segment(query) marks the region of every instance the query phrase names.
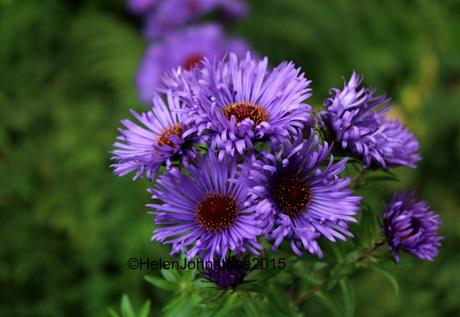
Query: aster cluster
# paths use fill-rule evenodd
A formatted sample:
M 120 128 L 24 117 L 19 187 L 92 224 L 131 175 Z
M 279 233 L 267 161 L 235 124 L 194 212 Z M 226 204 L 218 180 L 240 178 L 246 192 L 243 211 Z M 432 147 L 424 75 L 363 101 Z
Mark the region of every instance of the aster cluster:
M 243 39 L 227 37 L 224 32 L 223 25 L 246 15 L 248 10 L 247 4 L 242 0 L 128 0 L 127 7 L 130 12 L 141 17 L 144 25 L 144 36 L 148 43 L 148 47 L 141 61 L 136 78 L 136 83 L 139 99 L 148 105 L 154 96 L 154 91 L 164 87 L 164 74 L 177 67 L 181 67 L 181 72 L 187 72 L 196 67 L 200 67 L 203 57 L 214 58 L 221 58 L 232 51 L 239 56 L 243 56 L 249 49 L 249 45 Z M 220 17 L 217 22 L 211 23 L 195 24 L 196 21 L 216 12 L 220 13 Z
M 347 151 L 349 155 L 355 155 L 360 157 L 367 167 L 376 166 L 386 169 L 392 166 L 403 166 L 415 168 L 415 163 L 422 158 L 418 155 L 419 144 L 412 133 L 400 124 L 398 120 L 392 120 L 385 115 L 391 108 L 388 104 L 390 99 L 383 96 L 375 96 L 375 90 L 360 86 L 362 79 L 357 73 L 353 73 L 349 82 L 345 84 L 343 90 L 331 89 L 331 97 L 324 101 L 324 105 L 327 109 L 321 116 L 323 122 L 343 150 Z
M 361 87 L 361 79 L 355 72 L 343 89 L 332 89 L 330 97 L 324 101 L 324 109 L 315 113 L 308 103 L 311 95 L 310 81 L 293 62 L 284 62 L 274 67 L 270 66 L 267 58 L 257 58 L 248 53 L 243 58 L 232 52 L 224 58 L 205 58 L 201 66 L 182 72 L 180 67 L 169 73 L 162 90 L 155 90 L 151 109 L 144 113 L 131 112 L 136 121 L 124 120 L 113 153 L 115 175 L 123 175 L 132 172 L 135 180 L 144 177 L 152 181 L 150 210 L 156 224 L 151 240 L 171 246 L 171 254 L 185 254 L 189 260 L 197 258 L 222 265 L 204 275 L 227 290 L 243 280 L 248 272 L 239 270 L 233 258 L 250 254 L 261 255 L 267 247 L 273 252 L 280 248 L 291 251 L 293 256 L 302 256 L 308 253 L 323 259 L 323 244 L 353 238 L 353 224 L 358 222 L 363 197 L 357 194 L 348 166 L 359 162 L 361 171 L 387 170 L 394 166 L 413 167 L 419 159 L 418 142 L 413 134 L 399 122 L 386 117 L 388 98 L 376 96 L 374 90 Z M 402 250 L 424 260 L 431 260 L 437 253 L 441 238 L 438 234 L 440 219 L 425 202 L 419 201 L 411 194 L 397 194 L 382 212 L 384 240 L 397 261 Z M 236 269 L 233 279 L 224 279 L 221 273 Z

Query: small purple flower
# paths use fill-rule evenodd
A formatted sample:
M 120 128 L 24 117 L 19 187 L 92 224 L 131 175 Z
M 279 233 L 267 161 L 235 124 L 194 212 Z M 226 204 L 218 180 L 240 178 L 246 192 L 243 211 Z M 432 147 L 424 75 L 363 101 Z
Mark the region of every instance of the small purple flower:
M 437 234 L 441 223 L 440 216 L 433 212 L 425 201 L 418 201 L 413 193 L 400 193 L 394 195 L 392 199 L 385 209 L 383 217 L 384 221 L 384 225 L 383 230 L 388 239 L 389 247 L 394 256 L 396 261 L 399 262 L 400 258 L 399 250 L 401 249 L 415 256 L 420 259 L 431 261 L 438 253 L 438 249 L 441 244 L 442 237 Z
M 324 101 L 324 105 L 327 109 L 322 112 L 322 121 L 342 148 L 361 158 L 367 168 L 373 165 L 380 166 L 386 169 L 392 166 L 403 166 L 415 168 L 415 163 L 421 159 L 418 153 L 419 147 L 418 141 L 410 131 L 400 124 L 398 120 L 392 120 L 386 117 L 386 113 L 392 108 L 388 105 L 389 99 L 384 96 L 374 96 L 375 90 L 359 87 L 363 79 L 355 71 L 343 90 L 331 89 L 331 97 Z
M 137 75 L 136 82 L 140 99 L 144 102 L 149 102 L 157 89 L 162 87 L 161 82 L 165 72 L 171 71 L 173 68 L 180 67 L 183 72 L 187 72 L 199 64 L 204 57 L 215 58 L 221 58 L 229 52 L 234 52 L 241 56 L 245 54 L 249 47 L 244 40 L 236 38 L 226 38 L 222 29 L 217 25 L 210 24 L 197 27 L 192 27 L 178 33 L 169 35 L 163 42 L 156 42 L 149 47 L 142 61 Z
M 204 261 L 212 261 L 216 258 L 225 259 L 230 251 L 241 253 L 248 251 L 258 254 L 262 247 L 256 239 L 262 231 L 259 226 L 260 220 L 255 219 L 256 204 L 251 200 L 245 187 L 235 183 L 237 173 L 235 159 L 227 158 L 220 163 L 215 153 L 211 151 L 205 157 L 198 157 L 195 164 L 186 164 L 187 176 L 176 169 L 172 169 L 160 177 L 157 182 L 157 189 L 151 189 L 152 199 L 158 199 L 163 203 L 152 203 L 147 206 L 155 209 L 151 212 L 156 215 L 155 222 L 159 226 L 154 231 L 152 239 L 167 244 L 172 244 L 172 254 L 183 252 L 187 254 L 189 260 L 197 256 Z
M 147 18 L 144 33 L 147 39 L 155 39 L 165 34 L 176 30 L 185 24 L 204 16 L 216 10 L 220 10 L 230 18 L 237 18 L 246 15 L 248 10 L 246 3 L 240 0 L 168 0 L 166 1 L 162 1 L 157 7 Z
M 183 124 L 183 120 L 182 103 L 169 92 L 167 95 L 167 102 L 166 104 L 160 95 L 154 96 L 152 109 L 146 113 L 139 114 L 131 109 L 131 114 L 136 118 L 139 123 L 135 123 L 127 119 L 120 121 L 126 129 L 120 128 L 119 130 L 120 134 L 114 144 L 115 148 L 112 159 L 116 161 L 112 166 L 116 175 L 121 176 L 131 172 L 135 171 L 134 180 L 140 177 L 144 174 L 150 179 L 154 178 L 159 167 L 164 163 L 171 165 L 170 158 L 177 153 L 182 153 L 183 147 L 185 140 L 192 137 L 185 137 L 188 135 L 186 125 Z
M 250 271 L 250 264 L 249 260 L 245 257 L 232 256 L 223 262 L 215 262 L 211 267 L 206 269 L 202 274 L 204 278 L 213 283 L 219 288 L 223 290 L 234 290 L 240 285 L 245 282 L 245 278 L 246 278 Z
M 191 93 L 192 99 L 188 104 L 195 104 L 189 115 L 190 123 L 199 135 L 208 134 L 212 135 L 212 142 L 220 151 L 219 156 L 220 160 L 226 154 L 233 156 L 236 152 L 243 154 L 246 149 L 253 150 L 255 141 L 264 141 L 269 140 L 274 144 L 282 140 L 296 135 L 312 120 L 311 107 L 303 102 L 310 96 L 309 82 L 300 69 L 295 67 L 293 63 L 284 62 L 273 69 L 269 69 L 267 57 L 260 61 L 252 58 L 248 52 L 245 59 L 238 60 L 236 54 L 230 54 L 228 58 L 219 61 L 206 59 L 202 67 L 194 71 L 195 84 L 189 84 L 195 90 Z
M 158 3 L 158 0 L 128 0 L 127 3 L 128 10 L 132 13 L 138 15 L 145 15 L 151 12 L 156 4 Z
M 271 153 L 262 153 L 260 158 L 253 157 L 251 161 L 243 165 L 242 180 L 250 190 L 253 196 L 259 200 L 258 213 L 264 221 L 265 234 L 267 238 L 273 241 L 273 250 L 277 249 L 284 239 L 290 240 L 291 249 L 298 255 L 302 255 L 302 248 L 322 258 L 322 252 L 317 240 L 321 235 L 334 242 L 336 238 L 344 240 L 353 234 L 347 229 L 350 222 L 356 222 L 355 215 L 358 210 L 361 197 L 355 196 L 348 186 L 350 182 L 349 178 L 339 178 L 339 174 L 345 169 L 346 158 L 336 163 L 331 155 L 328 161 L 330 149 L 327 143 L 323 145 L 318 144 L 318 137 L 311 132 L 309 138 L 305 140 L 299 138 L 293 144 L 285 142 L 282 151 Z M 325 168 L 319 168 L 322 162 L 326 163 Z

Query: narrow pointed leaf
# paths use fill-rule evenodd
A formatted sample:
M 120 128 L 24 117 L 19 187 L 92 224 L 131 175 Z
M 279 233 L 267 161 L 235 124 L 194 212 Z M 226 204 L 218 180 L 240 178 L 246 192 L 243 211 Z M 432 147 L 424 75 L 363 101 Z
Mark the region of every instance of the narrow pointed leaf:
M 121 308 L 122 316 L 125 317 L 136 317 L 133 309 L 128 296 L 127 295 L 123 295 L 121 303 Z
M 344 314 L 345 317 L 350 317 L 354 316 L 355 306 L 355 298 L 354 291 L 352 287 L 352 286 L 347 278 L 345 278 L 340 281 L 340 286 L 342 293 L 343 296 Z
M 150 308 L 150 300 L 147 300 L 142 307 L 139 313 L 138 317 L 147 317 L 149 316 Z

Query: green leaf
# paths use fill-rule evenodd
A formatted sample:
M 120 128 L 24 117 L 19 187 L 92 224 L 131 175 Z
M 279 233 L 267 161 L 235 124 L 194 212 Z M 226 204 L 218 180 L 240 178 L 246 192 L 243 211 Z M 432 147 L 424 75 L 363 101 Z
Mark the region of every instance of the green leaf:
M 337 283 L 339 283 L 342 279 L 350 274 L 354 269 L 353 265 L 350 263 L 338 263 L 331 271 L 331 275 L 329 283 L 328 281 L 327 289 L 329 290 L 335 287 Z
M 333 316 L 342 317 L 343 314 L 342 314 L 340 309 L 336 303 L 327 295 L 323 292 L 316 292 L 315 295 L 326 308 L 329 309 L 329 310 Z
M 171 317 L 181 316 L 182 317 L 190 316 L 194 315 L 194 309 L 197 305 L 197 299 L 198 295 L 195 293 L 176 293 L 174 298 L 163 308 L 164 316 Z
M 346 317 L 350 317 L 354 316 L 355 306 L 355 298 L 354 291 L 352 286 L 347 278 L 345 278 L 340 281 L 340 285 L 343 296 L 344 312 L 344 316 Z
M 113 317 L 119 317 L 121 316 L 112 309 L 113 308 L 109 308 L 107 309 L 110 316 Z
M 178 281 L 180 277 L 179 272 L 178 274 L 176 270 L 167 270 L 163 269 L 162 268 L 161 273 L 165 280 L 166 280 L 170 282 L 176 282 Z
M 219 305 L 214 309 L 210 311 L 210 316 L 217 317 L 222 317 L 229 316 L 231 311 L 238 306 L 235 302 L 236 297 L 237 298 L 236 292 L 232 294 L 224 294 L 225 298 L 223 301 L 219 302 Z
M 138 315 L 138 317 L 147 317 L 149 316 L 150 308 L 150 300 L 147 300 L 142 307 Z
M 261 301 L 262 297 L 256 294 L 249 292 L 238 292 L 238 295 L 242 304 L 244 310 L 248 316 L 264 316 L 269 315 L 269 311 L 272 314 L 277 312 L 269 309 L 267 301 Z
M 269 304 L 270 311 L 272 311 L 273 315 L 280 316 L 296 316 L 297 312 L 295 311 L 296 307 L 292 303 L 289 297 L 287 292 L 272 284 L 267 295 Z M 276 314 L 274 313 L 276 310 Z
M 243 307 L 246 312 L 248 316 L 256 316 L 260 315 L 260 309 L 258 309 L 258 307 L 255 303 L 255 299 L 245 295 L 242 295 L 241 298 L 243 302 Z
M 392 286 L 396 294 L 399 294 L 399 286 L 398 282 L 394 276 L 389 272 L 383 269 L 376 267 L 373 268 L 373 269 L 378 272 L 380 273 L 388 279 Z
M 174 291 L 176 289 L 176 285 L 175 284 L 165 280 L 164 279 L 153 276 L 144 276 L 144 279 L 156 287 L 160 288 L 164 290 L 170 291 Z
M 345 254 L 343 249 L 341 245 L 339 244 L 332 244 L 331 247 L 338 262 L 343 262 L 345 259 Z
M 122 316 L 125 317 L 136 317 L 133 309 L 128 296 L 126 294 L 122 296 L 121 307 Z

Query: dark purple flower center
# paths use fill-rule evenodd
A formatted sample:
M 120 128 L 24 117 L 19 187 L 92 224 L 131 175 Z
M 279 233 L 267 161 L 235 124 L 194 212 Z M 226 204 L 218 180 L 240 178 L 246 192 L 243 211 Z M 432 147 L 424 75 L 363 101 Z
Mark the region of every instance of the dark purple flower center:
M 281 212 L 293 218 L 299 216 L 304 211 L 306 206 L 311 202 L 312 197 L 311 186 L 298 175 L 283 174 L 275 178 L 272 187 L 271 192 L 273 200 L 277 203 Z
M 417 220 L 412 218 L 411 220 L 411 224 L 407 227 L 402 229 L 401 231 L 403 232 L 407 230 L 412 229 L 411 233 L 401 236 L 400 240 L 402 240 L 403 241 L 408 239 L 416 234 L 417 234 L 420 229 L 420 224 Z
M 171 147 L 175 147 L 175 144 L 171 141 L 170 136 L 175 135 L 179 137 L 181 137 L 183 133 L 182 125 L 180 123 L 176 123 L 178 124 L 173 125 L 166 129 L 158 136 L 157 141 L 157 145 L 160 146 L 167 145 Z
M 229 105 L 223 108 L 223 112 L 226 118 L 229 120 L 231 119 L 232 115 L 236 117 L 236 122 L 239 123 L 247 118 L 251 119 L 254 123 L 253 128 L 259 124 L 264 121 L 269 121 L 269 115 L 266 109 L 265 109 L 259 105 L 248 102 L 237 102 Z
M 221 194 L 213 194 L 208 196 L 199 203 L 197 208 L 196 217 L 198 224 L 203 228 L 208 231 L 216 232 L 229 227 L 235 223 L 239 211 L 236 200 L 232 197 Z
M 186 70 L 190 70 L 200 63 L 203 58 L 203 56 L 198 54 L 191 54 L 193 55 L 189 55 L 182 64 L 182 68 Z

